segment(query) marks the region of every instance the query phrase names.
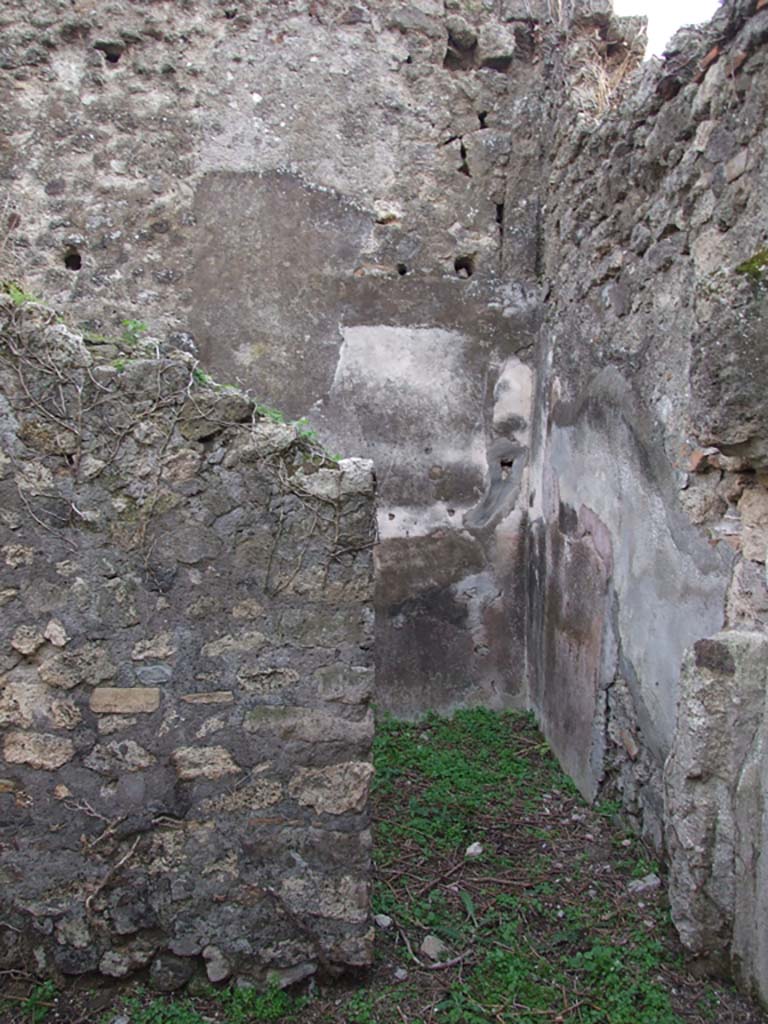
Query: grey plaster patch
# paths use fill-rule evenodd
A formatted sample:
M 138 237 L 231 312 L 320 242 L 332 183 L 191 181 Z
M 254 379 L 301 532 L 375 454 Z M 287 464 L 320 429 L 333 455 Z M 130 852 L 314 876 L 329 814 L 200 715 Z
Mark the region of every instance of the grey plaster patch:
M 196 208 L 200 234 L 190 281 L 193 297 L 191 324 L 205 362 L 214 371 L 234 372 L 247 383 L 269 380 L 267 401 L 288 415 L 299 416 L 328 390 L 333 376 L 340 339 L 338 325 L 341 280 L 352 273 L 370 230 L 370 219 L 333 191 L 310 186 L 295 175 L 273 172 L 262 174 L 219 171 L 205 175 L 196 192 Z M 231 239 L 237 234 L 237 259 L 232 260 Z
M 652 440 L 647 430 L 631 419 L 634 401 L 629 390 L 615 375 L 607 374 L 597 380 L 580 413 L 572 417 L 572 425 L 553 425 L 549 458 L 561 500 L 576 508 L 585 506 L 593 511 L 607 527 L 613 540 L 614 563 L 611 583 L 619 597 L 618 628 L 623 655 L 632 665 L 638 679 L 647 740 L 663 757 L 668 751 L 675 724 L 679 667 L 684 649 L 702 636 L 715 631 L 722 625 L 729 559 L 725 551 L 713 549 L 679 509 L 674 478 L 662 459 L 652 453 Z M 583 471 L 586 464 L 594 467 L 593 473 Z
M 437 500 L 466 501 L 481 487 L 486 466 L 483 425 L 477 414 L 482 398 L 482 377 L 470 369 L 471 338 L 438 328 L 388 326 L 383 324 L 345 328 L 343 342 L 323 418 L 336 421 L 352 441 L 365 446 L 377 465 L 380 494 L 383 503 L 428 505 Z

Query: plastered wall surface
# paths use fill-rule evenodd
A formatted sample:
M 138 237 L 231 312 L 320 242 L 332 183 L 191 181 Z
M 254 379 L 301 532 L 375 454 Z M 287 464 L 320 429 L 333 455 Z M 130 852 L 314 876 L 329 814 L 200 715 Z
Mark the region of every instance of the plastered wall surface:
M 548 736 L 585 794 L 617 792 L 646 835 L 670 858 L 672 915 L 689 950 L 707 964 L 730 963 L 745 986 L 766 996 L 766 966 L 759 897 L 763 822 L 760 799 L 764 777 L 762 740 L 763 644 L 766 621 L 766 413 L 764 381 L 768 356 L 765 313 L 766 217 L 766 50 L 768 11 L 764 4 L 727 2 L 709 25 L 678 32 L 664 62 L 652 62 L 624 80 L 605 113 L 584 108 L 584 39 L 610 15 L 596 4 L 577 12 L 553 59 L 562 76 L 552 115 L 542 268 L 549 291 L 539 347 L 530 482 L 531 551 L 528 632 L 531 698 Z

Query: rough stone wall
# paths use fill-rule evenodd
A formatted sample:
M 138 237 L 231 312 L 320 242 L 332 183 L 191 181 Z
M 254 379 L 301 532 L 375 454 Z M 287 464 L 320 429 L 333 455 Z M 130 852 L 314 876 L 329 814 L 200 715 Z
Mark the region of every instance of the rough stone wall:
M 155 336 L 197 346 L 203 363 L 223 378 L 253 386 L 263 402 L 293 417 L 307 415 L 331 450 L 372 456 L 378 466 L 379 520 L 377 607 L 379 702 L 403 714 L 464 703 L 524 704 L 525 516 L 517 502 L 527 458 L 531 395 L 530 359 L 538 315 L 537 256 L 543 83 L 539 24 L 549 5 L 538 0 L 376 0 L 261 0 L 245 4 L 200 0 L 182 3 L 105 0 L 85 4 L 7 0 L 1 13 L 0 173 L 12 221 L 5 250 L 22 263 L 29 286 L 102 332 L 129 316 L 148 322 Z
M 742 986 L 765 997 L 768 987 L 768 936 L 766 928 L 765 799 L 767 763 L 765 703 L 768 685 L 768 638 L 764 632 L 731 629 L 697 642 L 684 660 L 681 682 L 681 713 L 674 744 L 665 771 L 668 850 L 671 864 L 670 895 L 673 917 L 685 946 L 709 966 L 721 971 L 732 967 Z
M 760 664 L 767 618 L 766 553 L 768 546 L 766 267 L 768 12 L 765 3 L 733 1 L 725 4 L 709 26 L 677 33 L 664 63 L 653 62 L 626 80 L 612 109 L 602 115 L 579 104 L 579 50 L 586 30 L 609 22 L 610 12 L 593 3 L 553 52 L 552 144 L 541 267 L 548 294 L 539 350 L 530 499 L 529 665 L 531 701 L 564 764 L 587 796 L 617 790 L 645 833 L 672 857 L 672 911 L 689 949 L 705 959 L 732 958 L 742 979 L 768 997 L 764 918 L 759 899 L 763 825 L 762 699 L 766 682 Z M 708 647 L 723 652 L 724 667 L 706 662 Z
M 7 134 L 0 171 L 7 195 L 1 256 L 44 295 L 78 310 L 90 331 L 110 331 L 127 315 L 148 321 L 153 337 L 198 351 L 214 370 L 255 386 L 262 400 L 295 416 L 307 413 L 334 450 L 363 452 L 376 459 L 380 497 L 376 597 L 380 704 L 405 715 L 477 701 L 494 706 L 531 703 L 566 768 L 589 798 L 614 788 L 647 836 L 672 856 L 673 905 L 682 935 L 697 955 L 737 961 L 742 979 L 768 994 L 758 891 L 762 760 L 754 653 L 768 620 L 766 389 L 766 48 L 768 9 L 765 0 L 728 0 L 708 28 L 679 32 L 665 61 L 629 76 L 642 51 L 642 23 L 614 17 L 609 0 L 434 0 L 135 3 L 58 4 L 9 1 L 0 13 L 0 125 Z M 722 721 L 741 731 L 722 786 L 688 768 L 694 736 L 720 737 Z M 708 685 L 751 700 L 752 716 L 701 698 Z M 714 932 L 703 908 L 693 925 L 681 907 L 705 908 L 711 892 L 723 892 Z M 702 641 L 727 651 L 733 671 L 701 663 Z
M 370 962 L 368 792 L 371 742 L 373 485 L 371 464 L 363 460 L 332 461 L 295 429 L 260 416 L 243 392 L 214 385 L 185 352 L 100 341 L 88 344 L 43 307 L 0 299 L 0 511 L 3 636 L 0 694 L 0 955 L 7 966 L 24 959 L 43 973 L 125 975 L 147 966 L 158 988 L 175 988 L 204 967 L 212 982 L 233 976 L 286 983 L 316 971 Z

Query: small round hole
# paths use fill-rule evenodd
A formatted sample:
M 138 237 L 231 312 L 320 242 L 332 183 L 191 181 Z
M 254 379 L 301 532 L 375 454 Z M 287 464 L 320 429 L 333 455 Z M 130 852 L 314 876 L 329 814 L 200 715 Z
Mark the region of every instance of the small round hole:
M 118 63 L 125 49 L 124 44 L 120 42 L 106 41 L 99 41 L 94 44 L 94 48 L 102 52 L 107 63 L 114 65 Z
M 400 276 L 405 276 L 408 272 L 408 266 L 404 263 L 397 263 L 397 271 Z
M 459 277 L 466 278 L 471 277 L 474 272 L 474 258 L 471 256 L 459 256 L 454 261 L 454 267 L 455 271 Z
M 78 251 L 73 249 L 66 252 L 64 256 L 64 266 L 71 271 L 79 271 L 82 266 L 82 259 L 81 255 Z

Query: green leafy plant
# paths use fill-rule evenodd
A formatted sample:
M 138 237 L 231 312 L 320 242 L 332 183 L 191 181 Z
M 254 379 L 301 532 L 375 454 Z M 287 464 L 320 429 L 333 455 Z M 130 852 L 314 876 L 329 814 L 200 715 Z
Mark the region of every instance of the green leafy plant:
M 214 382 L 212 377 L 199 367 L 195 367 L 192 371 L 192 376 L 196 383 L 206 386 L 211 386 Z
M 255 404 L 255 410 L 260 416 L 269 420 L 274 423 L 283 424 L 286 422 L 285 418 L 282 412 L 274 408 L 261 404 Z
M 124 1009 L 131 1024 L 206 1024 L 205 1019 L 195 1008 L 190 1000 L 186 999 L 167 1000 L 155 999 L 145 1003 L 140 996 L 134 996 L 124 999 Z
M 121 321 L 123 332 L 120 339 L 123 344 L 130 347 L 135 346 L 148 331 L 148 327 L 145 322 L 137 319 L 132 319 L 128 318 Z
M 620 800 L 616 799 L 604 799 L 594 806 L 597 813 L 606 818 L 611 819 L 617 818 L 622 813 L 622 804 Z
M 373 994 L 365 991 L 358 991 L 352 995 L 346 1004 L 345 1011 L 345 1018 L 348 1024 L 377 1024 L 377 1019 L 375 1007 L 375 998 Z
M 657 860 L 640 855 L 631 867 L 631 874 L 634 879 L 640 879 L 652 874 L 660 874 L 660 866 Z
M 27 303 L 34 303 L 39 301 L 37 297 L 32 293 L 28 292 L 14 282 L 8 282 L 3 285 L 3 289 L 10 297 L 15 306 L 21 306 Z
M 299 438 L 306 440 L 317 440 L 317 433 L 310 426 L 309 421 L 305 416 L 294 422 Z
M 586 951 L 577 953 L 565 963 L 574 970 L 579 985 L 588 986 L 594 993 L 594 1001 L 600 1008 L 584 1018 L 590 1024 L 597 1024 L 606 1017 L 613 1024 L 679 1024 L 679 1017 L 673 1012 L 668 995 L 655 979 L 663 957 L 663 950 L 660 943 L 646 935 L 635 934 L 631 943 L 622 950 L 602 940 L 595 941 Z
M 25 1010 L 26 1017 L 29 1024 L 43 1024 L 49 1014 L 51 1008 L 50 1003 L 55 998 L 57 990 L 53 981 L 47 980 L 35 986 L 26 1001 Z
M 472 841 L 472 816 L 492 803 L 501 809 L 532 781 L 529 763 L 518 755 L 506 740 L 509 730 L 503 718 L 479 709 L 458 712 L 450 721 L 431 714 L 426 719 L 429 741 L 420 740 L 406 724 L 386 720 L 380 724 L 375 744 L 379 767 L 374 784 L 377 792 L 392 792 L 404 774 L 419 771 L 426 784 L 410 797 L 407 819 L 383 823 L 378 832 L 378 857 L 384 861 L 396 856 L 403 840 L 407 835 L 426 852 L 434 850 L 459 850 Z M 478 744 L 487 744 L 488 756 L 480 759 L 475 756 Z
M 763 282 L 766 269 L 768 269 L 768 249 L 763 249 L 754 254 L 735 268 L 736 273 L 748 276 L 753 282 L 758 283 Z

